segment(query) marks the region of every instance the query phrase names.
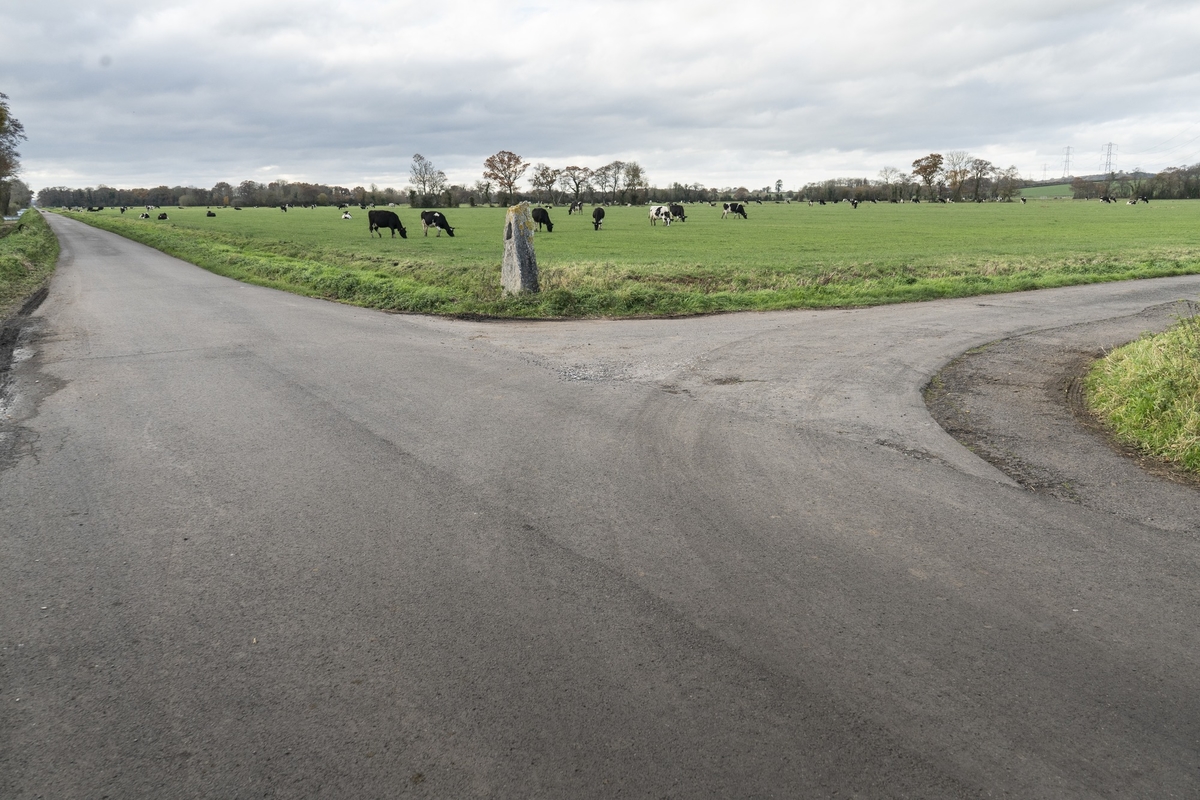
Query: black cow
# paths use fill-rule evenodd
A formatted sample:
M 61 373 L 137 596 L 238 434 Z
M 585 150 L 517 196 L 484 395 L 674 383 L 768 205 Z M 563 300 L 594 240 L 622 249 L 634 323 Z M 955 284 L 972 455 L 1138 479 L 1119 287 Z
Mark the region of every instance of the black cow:
M 748 219 L 748 216 L 744 207 L 741 203 L 724 203 L 723 206 L 722 220 L 730 214 L 740 215 L 743 219 Z
M 166 220 L 168 219 L 168 215 L 164 212 L 163 212 L 158 215 L 157 219 L 160 220 Z
M 384 210 L 370 210 L 368 213 L 370 234 L 377 233 L 382 238 L 381 228 L 389 228 L 393 239 L 398 231 L 401 237 L 407 239 L 406 230 L 395 212 Z
M 242 208 L 238 206 L 234 206 L 233 209 L 236 211 L 241 211 L 242 209 Z
M 206 211 L 206 217 L 214 217 L 216 216 L 215 212 L 214 212 L 210 210 Z
M 547 232 L 553 232 L 553 224 L 546 209 L 540 207 L 532 209 L 532 218 L 534 222 L 538 224 L 539 232 L 544 224 L 547 228 Z
M 437 228 L 437 236 L 439 237 L 442 230 L 446 231 L 450 237 L 454 237 L 454 229 L 450 227 L 446 219 L 442 213 L 437 211 L 422 211 L 421 215 L 423 234 L 427 237 L 429 228 L 433 227 Z
M 127 208 L 128 207 L 123 206 L 119 208 L 121 214 L 123 214 L 126 212 Z
M 605 210 L 601 207 L 594 208 L 592 213 L 594 229 L 598 232 L 600 230 L 605 216 Z
M 686 218 L 683 206 L 681 205 L 671 204 L 673 205 L 669 205 L 669 210 L 673 218 L 681 222 L 686 221 Z

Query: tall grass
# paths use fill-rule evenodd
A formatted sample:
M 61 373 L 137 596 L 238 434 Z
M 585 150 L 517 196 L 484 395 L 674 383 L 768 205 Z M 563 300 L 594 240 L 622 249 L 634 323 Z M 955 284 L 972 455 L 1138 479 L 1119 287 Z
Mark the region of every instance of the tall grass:
M 59 254 L 59 243 L 46 221 L 38 212 L 30 210 L 23 214 L 18 222 L 0 231 L 0 320 L 6 319 L 21 306 L 28 297 L 41 287 L 53 271 Z
M 1114 351 L 1097 363 L 1087 378 L 1088 402 L 1120 439 L 1200 475 L 1200 317 L 1193 313 L 1164 333 L 1146 336 Z

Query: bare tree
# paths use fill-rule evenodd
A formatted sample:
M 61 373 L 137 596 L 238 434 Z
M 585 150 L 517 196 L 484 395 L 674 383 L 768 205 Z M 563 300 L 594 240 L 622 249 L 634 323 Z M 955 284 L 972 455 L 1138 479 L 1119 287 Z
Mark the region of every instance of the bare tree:
M 0 91 L 0 181 L 15 174 L 20 170 L 19 155 L 16 149 L 19 142 L 27 139 L 22 123 L 12 116 L 7 102 L 8 96 Z
M 564 168 L 560 171 L 559 182 L 564 191 L 571 193 L 575 202 L 580 202 L 582 193 L 591 184 L 593 172 L 590 168 L 571 165 Z
M 10 114 L 7 95 L 0 93 L 0 216 L 7 214 L 12 194 L 12 187 L 7 179 L 20 171 L 19 153 L 16 148 L 19 142 L 27 139 L 22 123 Z
M 510 151 L 502 150 L 497 153 L 485 159 L 483 177 L 495 181 L 500 189 L 506 193 L 509 204 L 513 199 L 515 194 L 517 182 L 529 166 L 520 156 Z
M 1020 170 L 1013 164 L 1008 168 L 996 171 L 996 190 L 998 198 L 1006 202 L 1010 201 L 1020 192 L 1023 182 L 1020 176 Z
M 943 172 L 948 182 L 951 193 L 951 198 L 956 201 L 961 199 L 962 188 L 970 173 L 970 165 L 972 158 L 966 151 L 954 150 L 946 153 L 944 161 Z
M 630 202 L 634 204 L 638 204 L 639 200 L 637 193 L 639 190 L 647 188 L 647 180 L 643 168 L 636 162 L 630 162 L 625 164 L 622 172 L 624 188 L 631 192 Z
M 410 179 L 414 187 L 420 195 L 425 196 L 438 194 L 443 191 L 447 183 L 446 175 L 440 170 L 436 169 L 433 163 L 419 153 L 414 154 L 410 171 Z M 372 186 L 372 193 L 376 188 Z
M 487 204 L 491 204 L 491 194 L 492 182 L 484 180 L 480 180 L 475 183 L 474 190 L 481 198 L 483 203 Z
M 927 199 L 933 199 L 933 186 L 935 181 L 939 179 L 942 173 L 943 155 L 936 153 L 914 160 L 912 174 L 923 181 L 927 190 Z
M 544 163 L 539 163 L 534 167 L 530 182 L 536 190 L 550 195 L 550 202 L 553 202 L 553 188 L 559 177 L 560 171 L 553 169 Z M 543 196 L 542 202 L 546 202 Z
M 610 172 L 610 178 L 612 194 L 612 203 L 619 203 L 619 194 L 623 186 L 623 182 L 625 163 L 619 160 L 615 160 L 606 166 Z
M 994 165 L 988 160 L 981 158 L 973 158 L 968 165 L 968 170 L 973 183 L 973 199 L 977 200 L 981 199 L 981 194 L 984 183 L 996 169 Z
M 901 176 L 901 172 L 896 167 L 886 166 L 878 172 L 880 181 L 885 188 L 889 200 L 894 199 L 893 192 L 893 184 Z
M 601 194 L 601 202 L 607 202 L 607 194 L 613 185 L 614 178 L 613 174 L 612 163 L 595 169 L 592 173 L 592 181 Z

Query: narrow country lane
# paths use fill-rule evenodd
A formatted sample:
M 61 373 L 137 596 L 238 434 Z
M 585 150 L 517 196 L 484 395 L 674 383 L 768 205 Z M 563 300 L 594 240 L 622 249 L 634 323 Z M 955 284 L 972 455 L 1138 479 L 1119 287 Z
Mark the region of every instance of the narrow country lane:
M 1099 321 L 1096 348 L 1138 336 L 1147 310 L 1200 294 L 1200 276 L 866 309 L 739 314 L 679 320 L 483 323 L 383 314 L 236 283 L 84 224 L 48 214 L 64 250 L 48 299 L 31 318 L 0 408 L 0 798 L 855 797 L 1186 798 L 1200 794 L 1200 491 L 1181 486 L 1162 495 L 1171 521 L 1028 491 L 954 441 L 929 417 L 920 390 L 939 368 L 968 349 L 1007 337 L 1071 329 L 1073 346 Z

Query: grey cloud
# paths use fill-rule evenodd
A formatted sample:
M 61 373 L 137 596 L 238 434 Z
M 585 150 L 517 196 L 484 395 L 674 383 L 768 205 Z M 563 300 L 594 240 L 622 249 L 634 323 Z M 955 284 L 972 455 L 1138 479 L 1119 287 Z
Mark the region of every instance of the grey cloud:
M 44 7 L 0 27 L 0 85 L 30 133 L 23 163 L 43 183 L 201 183 L 242 179 L 268 164 L 296 178 L 346 183 L 405 181 L 412 152 L 423 152 L 455 180 L 475 180 L 485 156 L 503 147 L 552 164 L 566 158 L 596 165 L 615 157 L 642 162 L 653 180 L 760 185 L 782 177 L 789 186 L 833 174 L 871 174 L 900 154 L 955 148 L 1025 156 L 1099 147 L 1106 125 L 1136 138 L 1121 145 L 1133 153 L 1200 122 L 1192 99 L 1200 68 L 1200 17 L 1193 3 L 1086 3 L 1072 2 L 858 4 L 844 11 L 817 4 L 754 3 L 648 7 L 635 2 L 567 7 L 534 2 L 512 17 L 479 5 L 364 3 L 178 4 L 142 9 L 101 0 L 70 16 Z

